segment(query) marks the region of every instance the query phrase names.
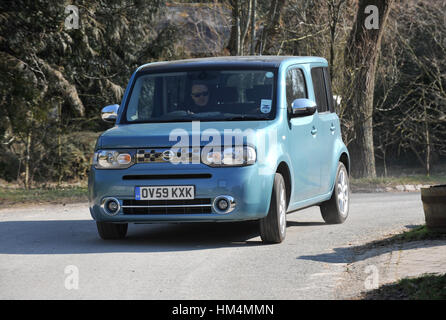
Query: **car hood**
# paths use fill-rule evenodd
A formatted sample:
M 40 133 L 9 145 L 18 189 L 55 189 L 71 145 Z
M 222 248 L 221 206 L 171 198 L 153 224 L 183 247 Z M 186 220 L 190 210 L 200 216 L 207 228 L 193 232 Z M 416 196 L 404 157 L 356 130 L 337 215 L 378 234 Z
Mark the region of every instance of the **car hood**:
M 107 149 L 118 148 L 139 148 L 170 147 L 180 142 L 193 146 L 199 145 L 204 146 L 208 144 L 212 141 L 214 136 L 219 136 L 223 145 L 224 140 L 223 135 L 225 132 L 234 137 L 232 141 L 241 141 L 237 139 L 243 138 L 243 144 L 250 143 L 254 143 L 262 136 L 266 128 L 272 125 L 273 121 L 219 121 L 214 122 L 198 122 L 150 123 L 128 124 L 117 125 L 103 133 L 99 138 L 97 148 Z M 247 140 L 247 133 L 251 137 Z

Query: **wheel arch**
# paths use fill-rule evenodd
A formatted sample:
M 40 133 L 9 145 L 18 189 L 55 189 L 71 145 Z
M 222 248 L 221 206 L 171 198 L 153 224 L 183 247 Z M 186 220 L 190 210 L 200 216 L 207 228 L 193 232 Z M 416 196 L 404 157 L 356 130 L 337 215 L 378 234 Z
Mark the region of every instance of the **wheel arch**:
M 333 164 L 331 176 L 330 178 L 331 182 L 330 191 L 330 196 L 332 193 L 334 188 L 336 177 L 338 167 L 338 163 L 341 162 L 345 167 L 347 171 L 348 176 L 350 176 L 350 167 L 351 169 L 350 162 L 350 157 L 348 152 L 346 148 L 344 147 L 345 148 L 341 149 L 337 156 L 336 155 L 333 159 Z
M 284 180 L 286 189 L 287 204 L 287 208 L 289 206 L 291 198 L 292 188 L 292 180 L 290 170 L 288 165 L 285 161 L 281 161 L 278 166 L 276 170 L 276 172 L 281 174 Z
M 350 160 L 348 154 L 345 152 L 344 152 L 340 155 L 339 160 L 342 164 L 343 163 L 346 168 L 348 175 L 350 175 Z

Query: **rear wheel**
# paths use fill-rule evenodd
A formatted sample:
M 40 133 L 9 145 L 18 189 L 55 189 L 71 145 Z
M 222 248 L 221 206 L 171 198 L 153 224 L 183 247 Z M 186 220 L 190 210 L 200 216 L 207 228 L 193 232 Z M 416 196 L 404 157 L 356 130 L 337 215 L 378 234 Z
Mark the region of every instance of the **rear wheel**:
M 286 233 L 286 211 L 287 207 L 286 196 L 286 190 L 284 180 L 281 174 L 276 173 L 274 179 L 271 201 L 269 210 L 268 215 L 260 220 L 260 234 L 261 238 L 264 243 L 279 243 L 283 241 L 285 237 Z
M 119 224 L 104 222 L 96 222 L 97 226 L 98 232 L 101 238 L 105 240 L 116 240 L 125 238 L 127 233 L 128 228 L 128 224 Z
M 335 184 L 331 198 L 327 201 L 322 203 L 320 206 L 320 210 L 323 218 L 326 223 L 331 224 L 341 224 L 347 219 L 349 211 L 350 190 L 348 173 L 343 163 L 339 162 L 336 177 Z

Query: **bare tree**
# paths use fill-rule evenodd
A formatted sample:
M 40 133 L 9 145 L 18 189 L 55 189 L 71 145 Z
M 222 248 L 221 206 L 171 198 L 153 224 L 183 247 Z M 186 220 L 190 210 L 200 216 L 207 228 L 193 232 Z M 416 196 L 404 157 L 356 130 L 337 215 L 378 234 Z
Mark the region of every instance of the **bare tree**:
M 256 12 L 257 12 L 256 8 L 257 4 L 257 0 L 251 0 L 253 1 L 252 5 L 251 16 L 251 38 L 250 55 L 254 55 L 255 54 L 255 50 L 256 32 Z
M 251 20 L 254 12 L 255 12 L 256 1 L 250 0 L 246 1 L 238 0 L 229 0 L 230 4 L 232 8 L 232 23 L 230 39 L 227 48 L 231 55 L 244 55 L 245 51 L 244 49 L 249 29 L 255 30 L 255 24 L 251 24 Z
M 414 158 L 424 170 L 427 175 L 431 173 L 433 165 L 446 155 L 446 63 L 444 59 L 446 52 L 446 30 L 444 13 L 446 8 L 446 2 L 434 2 L 425 0 L 400 4 L 396 4 L 391 16 L 392 22 L 387 29 L 380 61 L 377 86 L 375 93 L 377 100 L 374 115 L 374 122 L 380 126 L 374 128 L 375 143 L 380 142 L 374 147 L 382 153 L 382 147 L 386 147 L 397 157 L 402 155 L 407 159 Z
M 265 26 L 262 33 L 260 45 L 259 52 L 264 53 L 272 53 L 270 52 L 276 43 L 276 37 L 279 32 L 280 23 L 281 21 L 281 17 L 287 2 L 287 0 L 272 0 L 269 9 L 267 17 Z
M 332 79 L 335 77 L 334 67 L 335 53 L 335 40 L 338 24 L 341 18 L 342 12 L 343 7 L 346 1 L 347 0 L 327 0 L 328 11 L 329 17 L 330 41 L 330 49 L 329 68 Z
M 360 0 L 359 3 L 355 21 L 346 46 L 345 55 L 345 62 L 346 70 L 345 74 L 347 91 L 344 97 L 346 110 L 351 114 L 354 134 L 354 140 L 348 145 L 352 158 L 352 174 L 357 177 L 375 177 L 376 173 L 374 152 L 373 135 L 373 99 L 375 84 L 375 72 L 380 49 L 382 35 L 391 6 L 394 0 Z M 365 24 L 370 17 L 366 12 L 366 8 L 370 6 L 377 9 L 378 28 L 371 28 Z

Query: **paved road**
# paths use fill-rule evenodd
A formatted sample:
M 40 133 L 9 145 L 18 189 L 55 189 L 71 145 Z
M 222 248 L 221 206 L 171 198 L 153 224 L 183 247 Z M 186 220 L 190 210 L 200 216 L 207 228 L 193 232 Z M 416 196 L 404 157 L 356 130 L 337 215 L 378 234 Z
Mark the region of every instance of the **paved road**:
M 343 225 L 325 225 L 317 207 L 311 208 L 288 215 L 287 237 L 284 243 L 277 245 L 262 245 L 257 234 L 257 223 L 209 224 L 130 225 L 127 239 L 120 241 L 103 241 L 97 236 L 96 227 L 89 214 L 87 204 L 51 205 L 4 209 L 0 211 L 0 299 L 338 299 L 343 297 L 338 289 L 347 262 L 351 262 L 352 252 L 351 247 L 385 235 L 397 229 L 424 223 L 420 193 L 381 193 L 377 194 L 353 194 L 349 219 Z

